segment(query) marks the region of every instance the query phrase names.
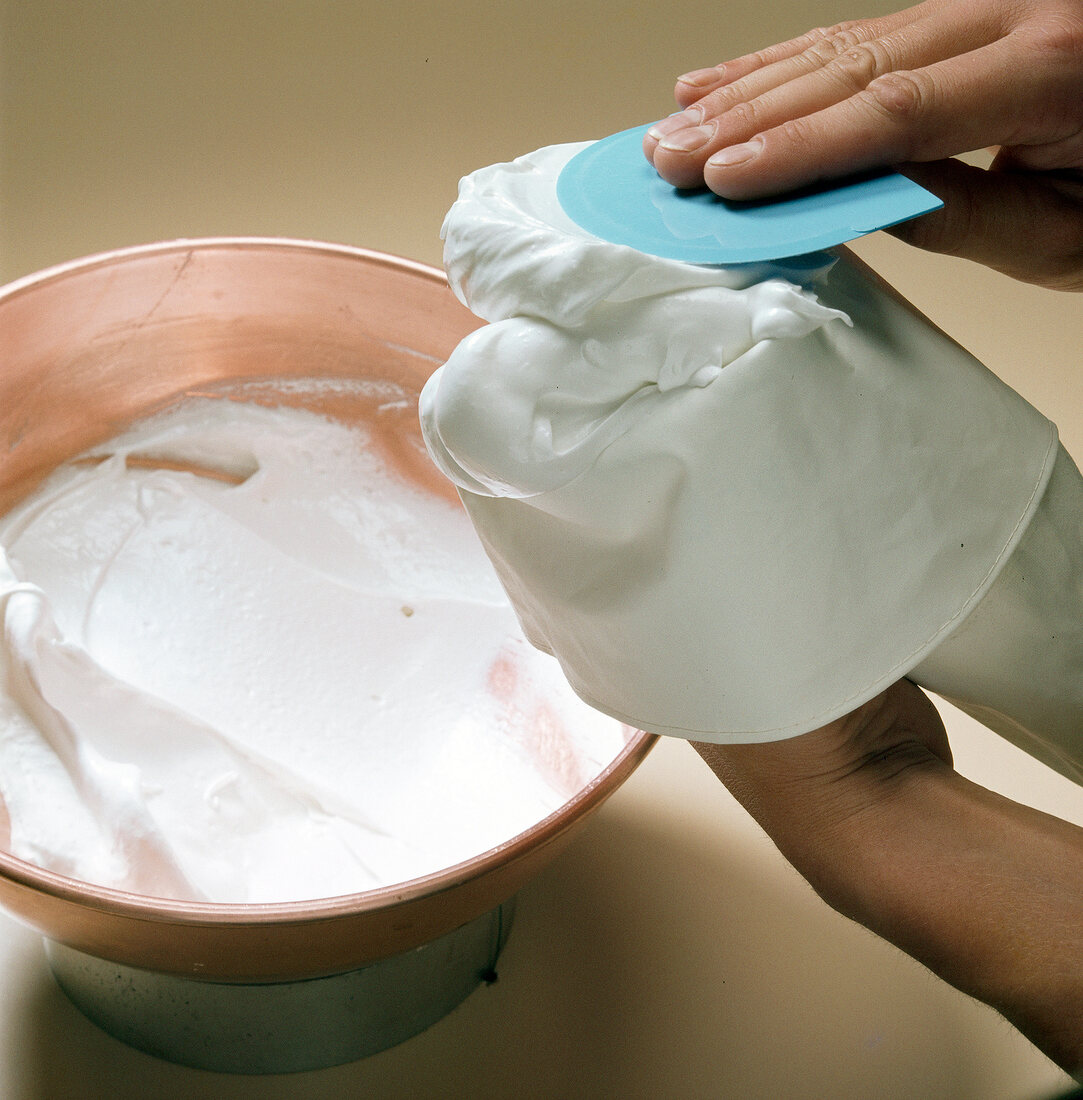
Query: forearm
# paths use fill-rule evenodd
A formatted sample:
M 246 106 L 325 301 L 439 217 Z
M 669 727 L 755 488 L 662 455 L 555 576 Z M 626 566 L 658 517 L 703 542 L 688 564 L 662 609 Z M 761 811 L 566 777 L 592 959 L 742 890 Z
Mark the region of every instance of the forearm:
M 1083 830 L 988 792 L 942 766 L 922 774 L 868 820 L 856 819 L 836 836 L 840 858 L 810 862 L 813 885 L 830 905 L 892 942 L 959 989 L 995 1007 L 1065 1070 L 1083 1069 Z
M 771 776 L 747 762 L 770 745 L 725 749 L 704 745 L 700 750 L 800 872 L 829 904 L 901 948 L 958 988 L 998 1009 L 1064 1069 L 1077 1072 L 1083 1065 L 1083 829 L 1002 798 L 961 778 L 947 763 L 920 749 L 909 748 L 909 759 L 886 756 L 850 773 L 831 777 L 828 796 L 819 783 L 812 797 L 804 798 L 799 779 L 778 798 L 764 784 Z

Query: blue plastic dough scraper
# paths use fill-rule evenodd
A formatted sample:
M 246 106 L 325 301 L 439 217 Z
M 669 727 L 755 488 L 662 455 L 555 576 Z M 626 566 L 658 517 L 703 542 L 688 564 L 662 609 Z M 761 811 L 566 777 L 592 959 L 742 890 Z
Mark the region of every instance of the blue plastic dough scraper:
M 883 172 L 763 201 L 736 202 L 723 199 L 706 190 L 680 191 L 660 178 L 642 153 L 642 140 L 648 126 L 641 126 L 596 141 L 573 157 L 558 176 L 556 191 L 559 204 L 573 221 L 597 237 L 660 257 L 694 263 L 724 265 L 785 259 L 828 248 L 938 209 L 942 201 L 898 172 Z

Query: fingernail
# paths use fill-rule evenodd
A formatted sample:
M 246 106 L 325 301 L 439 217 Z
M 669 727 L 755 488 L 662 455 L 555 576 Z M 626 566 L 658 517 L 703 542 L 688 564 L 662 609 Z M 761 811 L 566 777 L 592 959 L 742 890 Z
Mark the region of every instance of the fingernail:
M 660 147 L 676 152 L 692 153 L 700 149 L 710 141 L 715 135 L 717 127 L 715 123 L 682 129 L 674 133 L 665 135 L 659 142 Z
M 724 74 L 724 65 L 719 65 L 714 67 L 698 69 L 684 74 L 677 78 L 677 82 L 694 87 L 700 87 L 717 82 Z
M 727 147 L 713 154 L 707 161 L 708 165 L 718 167 L 729 167 L 741 164 L 750 160 L 759 155 L 763 148 L 763 140 L 759 137 L 755 137 L 747 142 Z
M 666 135 L 700 124 L 703 119 L 703 110 L 697 106 L 693 106 L 684 111 L 670 115 L 651 126 L 648 132 L 649 136 L 659 141 Z

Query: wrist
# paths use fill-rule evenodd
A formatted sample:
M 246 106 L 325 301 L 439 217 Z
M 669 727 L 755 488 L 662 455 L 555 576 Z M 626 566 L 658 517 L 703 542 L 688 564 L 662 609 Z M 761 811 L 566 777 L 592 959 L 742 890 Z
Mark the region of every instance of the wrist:
M 733 750 L 704 746 L 705 757 L 725 757 L 720 776 L 729 771 L 730 788 L 828 905 L 896 945 L 955 987 L 995 1007 L 1065 1070 L 1077 1067 L 1083 1055 L 1083 829 L 1018 804 L 967 781 L 928 748 L 880 755 L 830 775 L 818 770 L 779 776 L 763 761 L 747 764 L 752 745 Z
M 890 814 L 899 801 L 915 797 L 930 778 L 950 773 L 951 756 L 943 726 L 930 700 L 913 685 L 904 680 L 851 713 L 813 732 L 780 742 L 748 745 L 696 745 L 697 750 L 726 786 L 802 872 L 815 873 L 809 865 L 821 852 L 834 851 L 839 843 L 849 843 L 858 832 Z
M 870 880 L 868 875 L 855 875 L 854 859 L 873 864 L 886 857 L 893 831 L 906 826 L 911 815 L 932 796 L 935 787 L 954 775 L 949 765 L 923 745 L 907 740 L 872 752 L 855 761 L 810 742 L 806 744 L 731 746 L 695 745 L 699 753 L 790 862 L 828 904 L 854 919 L 864 920 L 865 899 L 854 890 Z

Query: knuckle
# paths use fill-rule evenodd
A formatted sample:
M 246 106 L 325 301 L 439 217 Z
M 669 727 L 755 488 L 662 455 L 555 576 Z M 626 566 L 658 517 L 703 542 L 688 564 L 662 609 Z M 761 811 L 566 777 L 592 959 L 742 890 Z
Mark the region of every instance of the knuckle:
M 838 22 L 828 26 L 820 26 L 812 29 L 796 39 L 792 44 L 806 49 L 813 48 L 831 48 L 838 52 L 857 42 L 867 40 L 876 35 L 878 28 L 878 20 L 851 19 Z
M 802 52 L 806 52 L 817 47 L 833 33 L 834 28 L 818 27 L 807 32 L 799 38 L 795 40 L 794 45 L 800 47 Z
M 830 26 L 817 28 L 808 33 L 809 46 L 827 47 L 832 48 L 836 51 L 846 48 L 864 37 L 863 32 L 864 24 L 855 20 L 850 20 L 837 23 Z
M 928 112 L 934 98 L 934 88 L 928 75 L 921 71 L 896 71 L 883 74 L 870 81 L 863 93 L 870 105 L 888 119 L 892 124 L 909 127 L 919 122 Z
M 771 64 L 778 60 L 778 51 L 769 48 L 757 50 L 747 56 L 752 63 L 754 69 L 765 68 Z
M 701 121 L 705 118 L 731 114 L 735 112 L 739 113 L 746 108 L 749 101 L 746 97 L 746 86 L 744 82 L 739 81 L 734 84 L 719 88 L 710 93 L 693 106 L 700 108 Z
M 728 119 L 737 124 L 740 128 L 752 131 L 758 130 L 760 123 L 760 110 L 755 100 L 741 101 L 733 105 L 728 112 Z
M 836 54 L 839 55 L 859 45 L 866 40 L 866 36 L 860 33 L 859 28 L 852 24 L 844 24 L 835 28 L 830 39 L 830 43 Z
M 809 32 L 791 41 L 779 43 L 759 49 L 748 55 L 757 67 L 766 67 L 789 57 L 795 52 L 799 53 L 808 47 L 817 32 Z
M 831 66 L 834 74 L 849 88 L 860 91 L 880 75 L 890 71 L 892 67 L 892 60 L 883 44 L 873 41 L 855 44 L 839 54 Z
M 777 132 L 786 146 L 794 150 L 800 155 L 804 155 L 812 151 L 814 143 L 810 134 L 805 120 L 801 118 L 785 121 L 777 128 Z
M 867 37 L 871 26 L 870 22 L 863 20 L 845 20 L 835 25 L 833 29 L 836 34 L 850 34 L 856 38 Z
M 823 28 L 811 33 L 809 44 L 802 55 L 810 68 L 825 66 L 834 61 L 848 50 L 859 46 L 862 39 L 855 24 L 840 24 L 830 28 Z

